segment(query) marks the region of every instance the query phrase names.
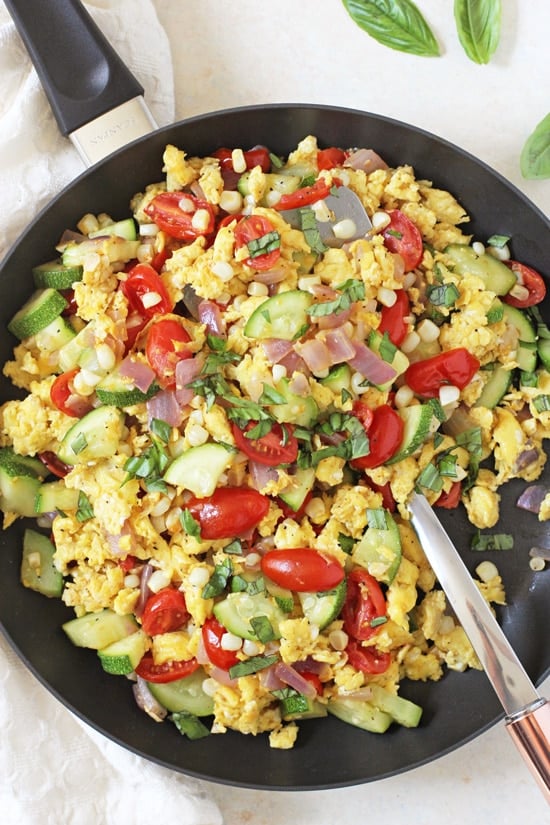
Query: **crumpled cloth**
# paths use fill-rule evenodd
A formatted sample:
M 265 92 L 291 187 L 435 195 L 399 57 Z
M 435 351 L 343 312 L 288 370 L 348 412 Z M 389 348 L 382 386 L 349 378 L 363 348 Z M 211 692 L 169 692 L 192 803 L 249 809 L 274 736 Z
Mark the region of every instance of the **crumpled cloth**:
M 221 825 L 223 819 L 215 802 L 207 797 L 203 782 L 166 769 L 128 752 L 75 717 L 37 681 L 0 635 L 0 819 L 4 825 L 139 825 L 160 820 L 166 825 Z M 4 255 L 26 225 L 50 198 L 85 169 L 82 161 L 70 142 L 59 134 L 57 126 L 26 52 L 4 6 L 0 2 L 0 188 L 3 204 L 0 226 L 0 258 Z M 174 112 L 173 78 L 169 43 L 150 0 L 95 0 L 86 4 L 101 28 L 142 84 L 147 102 L 160 126 L 172 121 Z

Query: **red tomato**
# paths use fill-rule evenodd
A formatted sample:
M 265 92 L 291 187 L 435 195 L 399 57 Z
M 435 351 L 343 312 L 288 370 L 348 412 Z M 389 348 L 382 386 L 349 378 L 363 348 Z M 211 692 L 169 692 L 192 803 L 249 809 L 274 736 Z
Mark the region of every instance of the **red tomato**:
M 437 397 L 441 387 L 445 385 L 453 385 L 462 390 L 468 385 L 480 366 L 480 362 L 465 348 L 459 347 L 411 364 L 405 372 L 405 381 L 412 390 L 419 395 L 429 398 Z
M 280 238 L 273 225 L 267 218 L 255 215 L 245 216 L 240 220 L 234 230 L 235 243 L 237 249 L 247 246 L 251 255 L 243 263 L 257 270 L 269 270 L 279 258 L 281 253 L 280 246 Z M 259 239 L 266 239 L 266 251 L 259 254 L 253 254 L 250 247 Z M 268 238 L 273 232 L 273 249 L 268 249 L 271 245 Z
M 434 504 L 434 506 L 449 509 L 457 507 L 460 502 L 461 496 L 461 481 L 455 481 L 451 486 L 448 492 L 442 492 Z
M 404 289 L 396 290 L 397 299 L 395 303 L 390 307 L 383 306 L 381 310 L 381 321 L 378 330 L 381 334 L 387 332 L 390 339 L 395 346 L 400 346 L 407 334 L 408 330 L 408 325 L 405 319 L 410 315 L 410 303 L 407 293 Z
M 225 487 L 216 489 L 213 495 L 205 498 L 193 498 L 187 503 L 187 508 L 199 523 L 202 538 L 206 540 L 213 540 L 225 538 L 232 538 L 246 533 L 257 525 L 266 516 L 269 509 L 269 499 L 253 489 Z
M 141 617 L 142 627 L 145 633 L 152 636 L 177 630 L 188 621 L 190 615 L 187 609 L 184 594 L 174 587 L 166 587 L 151 595 L 147 601 Z
M 207 618 L 202 628 L 202 640 L 207 655 L 210 661 L 213 665 L 227 671 L 240 660 L 235 651 L 224 650 L 221 645 L 222 636 L 227 632 L 225 627 L 213 616 Z
M 143 318 L 138 312 L 133 312 L 126 318 L 126 331 L 127 335 L 125 343 L 125 354 L 129 352 L 133 347 L 137 338 L 148 322 L 146 318 Z
M 396 503 L 391 488 L 390 481 L 383 485 L 375 484 L 372 479 L 368 479 L 368 486 L 376 492 L 382 493 L 382 503 L 384 508 L 392 513 L 396 511 Z
M 175 661 L 167 662 L 161 665 L 155 665 L 152 653 L 146 653 L 141 660 L 135 670 L 136 674 L 145 680 L 152 683 L 166 683 L 185 678 L 198 669 L 199 665 L 195 658 L 184 661 Z
M 348 643 L 346 650 L 348 657 L 349 664 L 357 670 L 369 674 L 377 674 L 384 673 L 389 667 L 391 663 L 391 654 L 388 652 L 383 652 L 379 650 L 374 646 L 364 647 L 357 641 L 352 639 Z
M 178 361 L 192 357 L 192 352 L 185 346 L 191 339 L 184 327 L 174 318 L 166 318 L 155 323 L 148 329 L 146 344 L 146 356 L 149 363 L 157 375 L 164 388 L 171 388 L 175 386 L 175 371 Z
M 275 209 L 280 210 L 294 209 L 310 205 L 327 197 L 330 193 L 330 186 L 326 183 L 324 179 L 319 179 L 313 185 L 300 188 L 289 194 L 283 194 L 274 206 Z
M 75 377 L 78 373 L 80 369 L 76 368 L 56 377 L 51 387 L 50 396 L 52 403 L 61 411 L 67 415 L 72 417 L 81 418 L 92 409 L 92 405 L 88 398 L 80 397 L 75 393 L 72 385 Z
M 138 264 L 130 268 L 127 280 L 121 282 L 121 290 L 127 299 L 131 309 L 145 319 L 150 319 L 157 314 L 165 314 L 173 310 L 174 304 L 169 296 L 161 279 L 153 267 L 148 264 Z
M 521 309 L 536 305 L 542 301 L 546 294 L 546 285 L 542 276 L 535 270 L 523 264 L 516 261 L 511 260 L 506 262 L 509 267 L 515 272 L 518 278 L 518 282 L 528 290 L 529 294 L 526 298 L 521 299 L 517 298 L 510 294 L 503 296 L 503 300 L 510 305 Z
M 389 210 L 390 224 L 383 230 L 384 244 L 389 251 L 399 254 L 403 259 L 406 272 L 415 269 L 421 261 L 423 253 L 423 243 L 421 233 L 413 222 L 403 213 L 399 210 Z
M 75 298 L 75 294 L 73 289 L 68 289 L 66 290 L 62 290 L 61 292 L 67 303 L 67 305 L 62 312 L 62 316 L 67 317 L 77 314 L 78 306 Z
M 319 150 L 317 154 L 317 165 L 319 170 L 328 170 L 342 165 L 346 157 L 346 153 L 342 149 L 335 147 L 331 147 L 321 150 Z
M 322 695 L 323 691 L 323 686 L 321 681 L 318 675 L 310 671 L 305 670 L 301 670 L 300 675 L 309 682 L 315 686 L 318 695 Z
M 249 170 L 257 166 L 261 167 L 262 171 L 269 172 L 271 168 L 271 160 L 269 151 L 266 147 L 260 146 L 256 146 L 249 150 L 243 152 L 247 170 Z M 214 152 L 212 156 L 218 159 L 220 163 L 220 167 L 224 170 L 229 169 L 233 171 L 232 150 L 225 148 L 220 148 Z
M 38 457 L 49 471 L 51 473 L 59 478 L 64 478 L 72 468 L 70 467 L 60 460 L 54 452 L 46 451 L 38 454 Z
M 155 269 L 156 272 L 160 273 L 164 264 L 171 256 L 172 252 L 169 248 L 165 246 L 164 249 L 156 253 L 153 258 L 151 262 L 151 266 Z
M 279 424 L 275 424 L 267 434 L 256 439 L 247 438 L 246 433 L 255 426 L 257 422 L 250 422 L 246 427 L 244 432 L 233 422 L 232 431 L 238 449 L 245 453 L 250 459 L 258 463 L 269 466 L 275 466 L 294 462 L 298 454 L 298 443 L 292 432 L 292 427 L 286 424 L 284 428 Z
M 372 412 L 372 423 L 367 429 L 370 451 L 368 455 L 352 460 L 352 466 L 357 469 L 372 469 L 380 466 L 390 459 L 398 450 L 402 442 L 404 423 L 402 418 L 393 408 L 386 404 L 375 408 Z
M 367 571 L 361 568 L 354 568 L 349 575 L 347 581 L 347 591 L 346 598 L 342 612 L 343 626 L 346 633 L 354 639 L 362 641 L 369 639 L 379 631 L 379 625 L 372 625 L 372 621 L 386 616 L 386 600 L 379 584 Z
M 122 559 L 118 562 L 118 566 L 122 569 L 125 574 L 129 573 L 137 564 L 137 559 L 133 555 L 129 555 Z
M 262 572 L 278 585 L 297 592 L 330 590 L 338 585 L 344 579 L 344 569 L 335 559 L 310 548 L 288 548 L 269 551 L 262 556 L 261 563 Z
M 185 241 L 192 241 L 201 236 L 206 236 L 212 233 L 215 227 L 215 215 L 212 205 L 207 201 L 196 197 L 186 192 L 179 191 L 177 192 L 164 192 L 155 196 L 149 204 L 145 207 L 144 211 L 158 227 L 172 237 Z M 198 224 L 195 217 L 198 211 L 205 214 L 206 221 L 204 226 Z
M 374 416 L 372 408 L 368 406 L 365 402 L 359 401 L 355 401 L 353 405 L 353 414 L 358 418 L 367 433 L 372 424 Z

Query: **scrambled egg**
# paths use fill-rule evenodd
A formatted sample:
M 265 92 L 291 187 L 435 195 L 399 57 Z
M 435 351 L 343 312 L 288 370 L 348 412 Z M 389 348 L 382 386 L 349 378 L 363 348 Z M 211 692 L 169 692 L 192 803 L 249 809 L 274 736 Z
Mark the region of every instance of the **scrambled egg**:
M 98 239 L 81 259 L 82 277 L 74 282 L 76 310 L 69 320 L 68 341 L 37 331 L 17 344 L 3 374 L 27 394 L 0 409 L 0 445 L 10 457 L 7 472 L 47 488 L 32 459 L 52 460 L 70 498 L 55 500 L 40 522 L 52 528 L 55 567 L 66 579 L 61 596 L 78 617 L 104 610 L 132 616 L 147 629 L 148 668 L 202 667 L 204 691 L 213 699 L 213 732 L 268 733 L 271 748 L 287 749 L 296 744 L 301 716 L 324 716 L 334 700 L 376 684 L 395 696 L 404 679 L 438 681 L 449 670 L 481 667 L 465 633 L 452 616 L 408 517 L 407 500 L 418 485 L 434 505 L 458 492 L 471 524 L 485 530 L 499 521 L 500 488 L 509 478 L 538 479 L 546 461 L 543 443 L 550 429 L 550 374 L 540 366 L 527 386 L 515 381 L 494 404 L 479 402 L 496 366 L 515 370 L 518 355 L 518 330 L 495 310 L 496 294 L 473 272 L 459 273 L 447 251 L 450 245 L 471 243 L 461 227 L 470 220 L 454 196 L 416 178 L 412 167 L 317 170 L 317 139 L 308 135 L 290 155 L 280 176 L 256 166 L 248 171 L 247 196 L 225 191 L 220 157 L 188 157 L 183 149 L 168 145 L 163 156 L 165 177 L 134 197 L 130 206 L 142 234 L 120 259 L 106 239 Z M 377 230 L 337 248 L 321 248 L 315 235 L 290 226 L 276 206 L 286 171 L 328 186 L 342 181 L 360 196 L 369 214 L 387 215 Z M 406 366 L 388 380 L 373 380 L 356 355 L 364 344 L 380 370 L 397 365 L 396 348 L 407 366 L 464 347 L 479 364 L 463 387 L 452 386 L 451 398 L 408 388 Z M 433 411 L 412 445 L 400 440 L 388 457 L 364 464 L 385 434 L 373 432 L 357 411 L 429 405 Z M 338 572 L 337 580 L 293 587 L 292 576 L 270 579 L 264 560 L 298 547 Z M 83 414 L 77 403 L 95 411 L 103 405 L 117 406 L 125 416 L 118 435 L 80 427 L 72 437 L 73 463 L 66 461 L 68 431 Z M 420 234 L 417 262 L 406 271 L 403 246 L 392 247 L 385 232 L 394 209 Z M 155 626 L 144 613 L 144 596 L 157 605 L 165 592 L 184 593 L 185 613 L 174 627 L 164 618 Z M 405 290 L 409 304 L 398 345 L 392 343 L 385 314 Z M 372 530 L 382 531 L 367 570 L 352 549 Z M 478 585 L 488 603 L 506 604 L 504 584 L 499 576 Z M 187 207 L 172 201 L 181 237 L 158 206 L 160 196 L 186 195 Z M 20 514 L 9 483 L 0 493 L 6 527 Z M 376 592 L 384 605 L 365 633 L 354 624 L 363 609 L 373 609 Z M 152 329 L 174 319 L 180 332 L 152 347 Z M 101 443 L 101 453 L 83 461 L 74 445 L 80 439 Z M 217 504 L 216 494 L 249 492 L 252 502 Z M 285 699 L 303 695 L 309 696 L 306 709 L 294 714 L 285 710 Z M 145 270 L 149 286 L 132 289 L 135 258 Z M 370 579 L 352 592 L 348 576 L 359 567 Z M 196 452 L 206 445 L 222 450 L 219 468 L 215 453 Z M 538 518 L 550 519 L 550 500 L 547 495 Z M 218 225 L 215 233 L 201 229 L 210 217 Z M 435 288 L 455 297 L 436 301 Z M 306 691 L 304 672 L 317 687 Z M 275 335 L 283 321 L 292 332 Z M 180 473 L 171 470 L 194 455 Z M 304 305 L 302 324 L 292 327 Z M 255 598 L 265 612 L 254 615 Z M 379 334 L 380 352 L 370 342 Z

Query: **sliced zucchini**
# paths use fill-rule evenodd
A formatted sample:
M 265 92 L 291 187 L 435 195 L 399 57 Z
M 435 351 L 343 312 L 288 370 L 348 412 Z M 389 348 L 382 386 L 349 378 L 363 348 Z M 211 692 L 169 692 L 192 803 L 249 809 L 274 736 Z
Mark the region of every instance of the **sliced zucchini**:
M 126 407 L 145 402 L 151 398 L 159 392 L 160 387 L 154 380 L 151 384 L 148 390 L 144 392 L 134 385 L 131 379 L 121 375 L 115 370 L 104 377 L 96 386 L 96 394 L 102 404 L 111 405 L 118 407 Z
M 389 728 L 393 721 L 392 715 L 379 709 L 369 702 L 339 697 L 329 699 L 327 707 L 328 712 L 346 723 L 374 733 L 383 733 Z
M 300 290 L 291 290 L 269 298 L 257 307 L 249 318 L 244 328 L 244 333 L 247 338 L 258 339 L 277 338 L 287 340 L 295 340 L 307 329 L 309 324 L 307 311 L 314 299 L 310 293 Z
M 322 718 L 328 715 L 327 706 L 316 699 L 311 699 L 299 693 L 294 693 L 281 699 L 281 714 L 284 721 L 301 720 L 313 718 Z
M 274 599 L 262 592 L 252 595 L 245 592 L 231 593 L 224 599 L 215 604 L 213 610 L 215 616 L 228 631 L 242 638 L 257 641 L 258 637 L 255 632 L 251 623 L 251 619 L 265 617 L 270 623 L 273 630 L 274 638 L 280 638 L 279 625 L 286 617 L 284 613 Z
M 310 623 L 318 626 L 321 630 L 327 626 L 336 619 L 340 612 L 344 603 L 346 595 L 346 583 L 344 579 L 337 587 L 329 591 L 315 592 L 299 592 L 298 597 L 300 601 L 304 615 Z
M 203 684 L 207 676 L 205 672 L 201 667 L 188 676 L 181 679 L 165 683 L 148 683 L 149 689 L 158 702 L 169 711 L 176 713 L 185 711 L 196 716 L 207 716 L 212 714 L 214 709 L 212 698 L 203 691 Z
M 343 363 L 334 366 L 326 377 L 320 379 L 320 383 L 332 390 L 333 393 L 340 394 L 343 390 L 350 391 L 351 389 L 351 385 L 352 371 L 348 364 Z
M 20 476 L 25 475 L 38 478 L 44 478 L 47 474 L 45 466 L 40 459 L 30 456 L 25 456 L 15 453 L 11 447 L 2 447 L 0 450 L 0 468 L 6 471 L 9 475 L 16 476 Z
M 66 622 L 61 627 L 75 646 L 83 647 L 100 650 L 136 632 L 139 628 L 135 618 L 131 615 L 120 615 L 107 607 L 99 612 L 89 613 Z
M 471 246 L 464 244 L 451 244 L 445 248 L 445 254 L 453 261 L 453 271 L 460 276 L 471 275 L 478 277 L 484 282 L 487 289 L 498 295 L 506 295 L 516 283 L 516 276 L 510 268 L 490 254 L 477 255 Z
M 474 406 L 478 407 L 482 406 L 491 409 L 497 406 L 508 391 L 512 381 L 512 371 L 501 365 L 497 365 L 491 372 L 489 377 L 481 393 Z
M 12 318 L 7 325 L 10 332 L 21 340 L 37 334 L 58 317 L 67 306 L 67 301 L 58 291 L 52 288 L 46 288 L 35 291 L 24 305 Z
M 301 181 L 301 177 L 289 174 L 267 173 L 265 174 L 266 190 L 260 202 L 262 206 L 273 206 L 273 193 L 288 194 L 293 192 L 298 189 Z M 249 182 L 250 172 L 248 171 L 241 175 L 237 184 L 238 191 L 245 197 L 250 194 Z
M 63 576 L 55 567 L 53 559 L 55 551 L 55 546 L 46 536 L 31 529 L 26 529 L 23 538 L 23 548 L 20 575 L 20 580 L 24 587 L 34 590 L 49 598 L 60 598 L 63 588 Z
M 224 446 L 217 443 L 210 442 L 199 446 L 190 448 L 175 459 L 169 466 L 164 475 L 164 480 L 169 484 L 187 489 L 200 497 L 206 497 L 212 495 L 217 486 L 220 477 L 230 464 L 231 458 L 231 452 Z
M 286 399 L 285 403 L 277 404 L 269 407 L 275 419 L 280 423 L 292 423 L 298 426 L 305 427 L 311 427 L 315 422 L 319 413 L 319 408 L 314 398 L 310 395 L 304 397 L 291 392 L 289 388 L 290 382 L 288 378 L 283 378 L 276 384 L 275 389 Z
M 392 717 L 394 721 L 402 726 L 412 728 L 418 726 L 422 715 L 423 709 L 418 705 L 410 701 L 390 692 L 379 685 L 374 683 L 369 686 L 372 692 L 372 704 L 381 711 L 387 713 Z
M 397 377 L 405 372 L 409 365 L 409 359 L 402 351 L 397 348 L 393 349 L 393 356 L 391 360 L 384 358 L 384 350 L 383 346 L 385 338 L 378 330 L 374 330 L 369 334 L 368 343 L 368 347 L 380 357 L 387 361 L 392 367 L 396 371 Z M 382 385 L 378 385 L 378 389 L 384 390 L 389 389 L 395 380 L 395 379 Z
M 382 582 L 388 584 L 393 580 L 401 562 L 402 554 L 401 540 L 398 526 L 390 513 L 385 510 L 386 529 L 375 527 L 367 527 L 366 532 L 353 549 L 352 558 L 354 562 L 367 570 L 373 577 Z
M 149 638 L 141 628 L 135 632 L 99 650 L 98 653 L 103 669 L 107 672 L 114 675 L 126 675 L 134 671 L 149 647 Z
M 431 433 L 431 428 L 433 416 L 433 408 L 428 404 L 419 404 L 403 408 L 398 411 L 404 422 L 404 428 L 402 440 L 400 447 L 395 455 L 385 463 L 389 465 L 398 462 L 411 455 L 421 446 Z
M 110 236 L 116 236 L 124 239 L 128 241 L 136 241 L 138 237 L 137 235 L 136 224 L 133 218 L 126 218 L 108 225 L 104 226 L 99 229 L 89 233 L 88 236 L 91 239 Z
M 535 370 L 537 361 L 537 348 L 535 327 L 525 313 L 521 310 L 508 304 L 503 303 L 503 307 L 504 319 L 512 326 L 516 328 L 518 336 L 518 344 L 516 358 L 519 369 L 525 372 L 532 372 Z
M 69 429 L 62 440 L 57 452 L 58 458 L 66 464 L 71 465 L 87 463 L 95 460 L 112 456 L 116 453 L 121 440 L 125 420 L 124 415 L 116 406 L 101 406 L 94 409 L 79 420 Z
M 312 490 L 315 479 L 315 468 L 298 468 L 293 476 L 290 485 L 279 492 L 279 496 L 286 505 L 296 512 L 301 508 L 308 493 Z
M 62 261 L 65 266 L 82 266 L 90 253 L 95 253 L 107 256 L 110 263 L 119 262 L 127 262 L 136 258 L 140 240 L 130 240 L 114 235 L 106 237 L 99 237 L 78 243 L 70 243 L 62 251 Z
M 294 608 L 294 596 L 291 590 L 278 585 L 268 578 L 266 576 L 264 580 L 266 590 L 274 599 L 279 608 L 286 614 L 291 613 Z
M 59 367 L 62 372 L 67 372 L 75 368 L 80 365 L 80 361 L 84 354 L 94 352 L 92 344 L 94 339 L 94 334 L 89 324 L 82 328 L 73 338 L 69 340 L 59 349 L 58 358 Z
M 38 459 L 17 455 L 10 447 L 0 448 L 0 509 L 5 513 L 13 513 L 25 517 L 32 517 L 36 515 L 35 508 L 35 501 L 41 485 L 41 479 L 46 474 L 44 466 Z
M 71 341 L 75 336 L 75 331 L 67 319 L 62 316 L 58 316 L 49 324 L 35 335 L 35 341 L 38 348 L 44 352 L 53 353 L 59 350 Z
M 63 480 L 58 480 L 41 484 L 38 490 L 35 501 L 35 514 L 50 513 L 54 513 L 60 511 L 77 510 L 79 501 L 80 490 L 66 487 Z
M 550 370 L 550 339 L 546 339 L 540 338 L 538 342 L 538 354 L 541 361 L 546 370 Z
M 83 270 L 82 266 L 67 266 L 63 264 L 62 259 L 58 259 L 33 267 L 32 272 L 36 288 L 45 288 L 50 287 L 58 290 L 69 289 L 76 282 L 82 280 L 83 274 Z

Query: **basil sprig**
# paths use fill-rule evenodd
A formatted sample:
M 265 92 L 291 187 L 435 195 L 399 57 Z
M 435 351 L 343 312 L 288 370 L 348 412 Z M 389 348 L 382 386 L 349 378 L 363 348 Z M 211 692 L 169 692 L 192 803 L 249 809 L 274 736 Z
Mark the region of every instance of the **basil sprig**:
M 500 31 L 501 9 L 501 0 L 454 0 L 454 12 L 456 27 L 460 43 L 469 58 L 474 62 L 480 64 L 487 64 L 498 46 Z
M 393 49 L 421 56 L 440 56 L 440 50 L 436 39 L 425 19 L 415 4 L 410 0 L 343 0 L 344 6 L 355 23 L 372 37 L 380 43 Z
M 520 166 L 523 177 L 527 179 L 543 179 L 550 178 L 550 112 L 536 127 L 527 140 L 523 148 L 520 159 Z

